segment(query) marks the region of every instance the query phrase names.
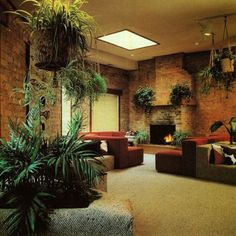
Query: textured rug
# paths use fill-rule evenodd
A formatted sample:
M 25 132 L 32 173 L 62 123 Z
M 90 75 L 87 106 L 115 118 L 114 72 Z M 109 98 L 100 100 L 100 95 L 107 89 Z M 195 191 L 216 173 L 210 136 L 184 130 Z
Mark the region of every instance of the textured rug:
M 133 211 L 135 222 L 135 235 L 139 236 L 143 235 L 152 236 L 158 235 L 163 236 L 206 236 L 212 236 L 216 235 L 225 236 L 236 235 L 236 186 L 227 185 L 190 178 L 155 172 L 155 156 L 146 154 L 143 165 L 122 170 L 113 170 L 108 173 L 108 192 L 123 198 L 129 198 L 132 203 Z

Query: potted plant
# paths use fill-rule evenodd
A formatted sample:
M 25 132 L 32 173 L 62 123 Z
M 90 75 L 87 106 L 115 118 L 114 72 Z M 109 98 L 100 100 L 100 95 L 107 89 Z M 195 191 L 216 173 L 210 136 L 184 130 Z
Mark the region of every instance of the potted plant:
M 134 95 L 133 101 L 136 106 L 139 107 L 143 108 L 146 113 L 149 113 L 151 111 L 152 107 L 152 102 L 154 101 L 155 97 L 155 93 L 151 88 L 146 86 L 147 87 L 139 87 L 135 94 Z
M 229 91 L 232 84 L 232 80 L 235 79 L 235 73 L 234 68 L 235 60 L 236 56 L 234 55 L 232 51 L 227 48 L 224 49 L 219 51 L 214 54 L 214 58 L 212 66 L 205 67 L 205 68 L 201 70 L 198 74 L 198 78 L 202 79 L 201 80 L 202 86 L 202 92 L 206 94 L 206 96 L 209 92 L 211 87 L 215 86 L 216 85 L 219 87 L 224 87 L 226 91 Z
M 219 58 L 221 63 L 221 68 L 223 73 L 233 72 L 234 70 L 234 61 L 235 57 L 231 51 L 230 49 L 226 48 L 225 48 L 221 50 L 218 55 Z
M 146 131 L 138 130 L 136 132 L 134 144 L 136 145 L 140 143 L 140 144 L 148 142 L 147 141 L 149 136 L 147 132 Z
M 70 59 L 76 57 L 80 60 L 84 60 L 84 56 L 88 49 L 88 37 L 91 37 L 95 24 L 94 19 L 85 12 L 81 10 L 81 6 L 86 2 L 82 0 L 62 1 L 64 0 L 26 0 L 22 3 L 32 3 L 33 12 L 22 10 L 18 10 L 11 12 L 21 17 L 30 28 L 33 37 L 34 53 L 34 58 L 36 66 L 41 69 L 50 70 L 54 71 L 66 66 Z
M 232 117 L 229 122 L 229 126 L 231 127 L 228 128 L 224 121 L 218 120 L 220 121 L 216 121 L 211 125 L 210 130 L 211 132 L 215 132 L 217 130 L 222 126 L 224 126 L 230 136 L 230 144 L 233 144 L 233 142 L 236 137 L 236 117 Z
M 72 120 L 69 127 L 69 131 L 66 136 L 59 136 L 52 140 L 46 140 L 40 128 L 40 108 L 33 108 L 29 113 L 27 121 L 21 126 L 10 121 L 9 125 L 10 129 L 10 136 L 9 141 L 1 140 L 0 153 L 0 208 L 10 208 L 4 223 L 9 235 L 37 235 L 46 230 L 50 222 L 50 215 L 53 209 L 58 208 L 87 207 L 91 201 L 100 197 L 100 194 L 92 188 L 94 183 L 103 175 L 103 170 L 101 162 L 94 157 L 99 154 L 94 151 L 90 150 L 94 142 L 83 142 L 79 135 L 82 119 L 81 115 L 76 114 Z
M 188 85 L 184 84 L 176 84 L 172 89 L 172 90 L 170 94 L 170 101 L 173 106 L 180 106 L 184 100 L 190 100 L 193 96 L 191 91 Z
M 183 139 L 187 138 L 190 134 L 189 132 L 179 131 L 175 131 L 173 135 L 173 140 L 172 144 L 177 146 L 181 146 L 182 142 Z

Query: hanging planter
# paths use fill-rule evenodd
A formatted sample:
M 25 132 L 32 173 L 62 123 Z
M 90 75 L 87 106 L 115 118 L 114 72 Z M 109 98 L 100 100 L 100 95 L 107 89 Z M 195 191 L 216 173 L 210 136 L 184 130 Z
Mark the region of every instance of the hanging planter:
M 192 92 L 189 87 L 188 85 L 184 84 L 176 84 L 172 89 L 171 93 L 170 94 L 170 101 L 173 106 L 177 107 L 181 105 L 188 105 L 190 102 L 193 96 Z
M 92 39 L 92 32 L 94 32 L 95 24 L 93 17 L 92 17 L 85 12 L 80 10 L 85 0 L 73 0 L 68 2 L 61 0 L 54 0 L 50 1 L 46 0 L 27 0 L 22 3 L 32 2 L 35 10 L 32 13 L 24 10 L 18 10 L 11 12 L 21 17 L 30 28 L 33 36 L 33 43 L 35 64 L 38 68 L 51 71 L 56 71 L 63 67 L 65 67 L 68 62 L 76 57 L 83 61 L 86 53 L 88 50 L 88 39 Z
M 224 24 L 223 39 L 223 43 L 225 39 L 226 40 L 228 45 L 228 48 L 226 48 L 222 49 L 220 54 L 221 62 L 221 68 L 223 73 L 227 73 L 234 72 L 234 64 L 233 55 L 231 49 L 229 36 L 227 26 L 227 18 L 225 15 L 224 20 Z
M 233 52 L 230 45 L 230 40 L 227 27 L 227 16 L 224 16 L 224 20 L 223 43 L 227 41 L 227 47 L 223 48 L 223 44 L 220 49 L 216 51 L 215 49 L 214 40 L 214 33 L 211 33 L 212 37 L 212 49 L 211 49 L 209 65 L 198 73 L 198 77 L 201 79 L 202 85 L 202 92 L 208 95 L 211 87 L 213 87 L 224 88 L 227 92 L 231 90 L 232 84 L 232 82 L 235 78 L 235 62 L 236 56 Z
M 234 71 L 234 60 L 232 60 L 229 58 L 225 58 L 221 60 L 222 73 L 223 72 L 225 73 L 232 72 Z
M 155 97 L 155 92 L 149 87 L 139 87 L 134 95 L 133 100 L 134 104 L 138 107 L 139 107 L 143 108 L 145 113 L 150 113 L 152 108 L 152 102 L 154 101 Z
M 69 60 L 68 58 L 69 56 L 69 52 L 68 43 L 66 39 L 66 34 L 64 33 L 59 34 L 56 49 L 54 43 L 53 34 L 51 30 L 47 29 L 45 30 L 41 30 L 35 33 L 34 36 L 34 56 L 35 66 L 39 68 L 40 69 L 48 70 L 49 71 L 54 71 L 58 70 L 62 67 L 66 66 Z
M 233 54 L 232 54 L 230 49 L 223 49 L 223 50 L 220 56 L 221 58 L 221 68 L 223 73 L 235 72 L 234 71 L 234 63 Z

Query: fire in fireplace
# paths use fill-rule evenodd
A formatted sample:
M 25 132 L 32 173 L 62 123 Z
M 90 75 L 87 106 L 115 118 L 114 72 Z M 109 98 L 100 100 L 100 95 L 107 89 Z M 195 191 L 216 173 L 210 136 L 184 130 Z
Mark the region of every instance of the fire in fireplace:
M 173 136 L 170 134 L 167 135 L 163 138 L 166 144 L 171 144 L 173 140 Z
M 174 125 L 150 125 L 150 143 L 153 144 L 165 144 L 163 145 L 171 144 L 171 143 L 173 140 L 173 135 L 176 129 L 176 126 Z

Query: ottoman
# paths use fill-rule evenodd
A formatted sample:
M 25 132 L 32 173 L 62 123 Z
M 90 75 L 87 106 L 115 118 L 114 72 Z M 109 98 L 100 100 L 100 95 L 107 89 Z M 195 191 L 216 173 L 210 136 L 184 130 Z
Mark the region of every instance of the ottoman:
M 156 162 L 156 169 L 158 172 L 162 172 L 179 175 L 183 174 L 183 164 L 182 151 L 180 150 L 164 150 L 159 152 L 155 154 Z
M 139 165 L 143 163 L 143 155 L 144 153 L 143 148 L 131 146 L 128 146 L 128 165 L 129 167 Z

